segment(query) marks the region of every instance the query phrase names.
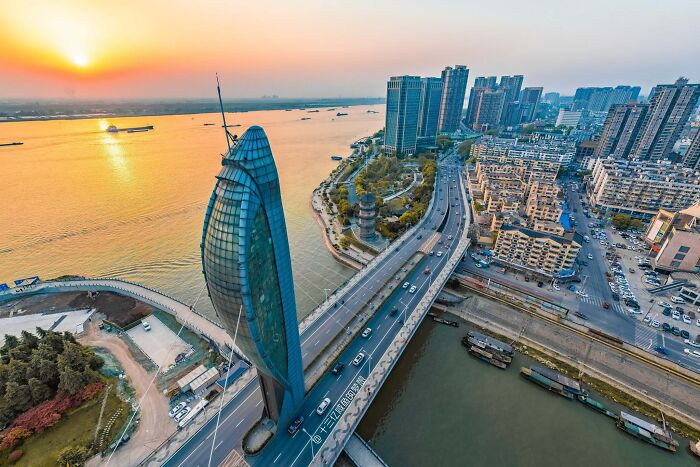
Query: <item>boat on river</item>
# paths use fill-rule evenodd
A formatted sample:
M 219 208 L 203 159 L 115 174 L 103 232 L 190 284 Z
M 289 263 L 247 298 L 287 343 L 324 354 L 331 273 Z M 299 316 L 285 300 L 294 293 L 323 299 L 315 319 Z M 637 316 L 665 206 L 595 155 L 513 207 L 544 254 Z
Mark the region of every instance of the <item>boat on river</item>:
M 577 399 L 582 403 L 588 407 L 596 411 L 616 420 L 619 418 L 615 413 L 609 410 L 600 402 L 590 397 L 589 395 L 582 394 L 577 396 Z
M 671 452 L 675 452 L 679 444 L 672 436 L 665 424 L 663 428 L 622 411 L 616 425 L 624 431 L 648 443 Z
M 343 159 L 342 156 L 333 155 L 332 157 L 331 155 L 331 159 L 335 161 L 341 161 Z
M 521 367 L 520 374 L 525 378 L 556 394 L 571 400 L 573 399 L 573 395 L 564 388 L 563 385 L 543 376 L 530 368 L 526 367 Z

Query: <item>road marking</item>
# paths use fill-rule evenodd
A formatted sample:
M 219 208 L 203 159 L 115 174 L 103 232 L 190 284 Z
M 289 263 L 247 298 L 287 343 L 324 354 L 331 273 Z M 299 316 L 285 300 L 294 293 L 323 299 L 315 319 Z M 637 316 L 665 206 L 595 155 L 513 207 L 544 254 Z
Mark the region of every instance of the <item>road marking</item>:
M 239 428 L 237 427 L 240 426 L 244 420 L 245 419 L 241 419 L 238 423 L 239 424 L 236 424 L 235 428 Z
M 262 402 L 262 400 L 260 400 L 256 405 L 257 408 Z
M 279 459 L 281 457 L 282 453 L 280 452 L 275 458 L 273 462 L 274 463 L 276 463 Z
M 216 450 L 220 447 L 223 442 L 224 441 L 221 441 L 215 446 L 214 450 Z

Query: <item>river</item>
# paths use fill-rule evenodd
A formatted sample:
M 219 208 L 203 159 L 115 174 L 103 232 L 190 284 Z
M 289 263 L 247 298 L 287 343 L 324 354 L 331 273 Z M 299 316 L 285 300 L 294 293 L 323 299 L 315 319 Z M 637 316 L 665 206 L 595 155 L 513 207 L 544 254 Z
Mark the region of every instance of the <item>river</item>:
M 35 275 L 45 279 L 67 274 L 121 278 L 139 282 L 192 304 L 204 285 L 199 248 L 204 214 L 226 144 L 218 114 L 162 116 L 11 123 L 0 123 L 0 141 L 23 141 L 23 146 L 0 147 L 0 200 L 0 283 Z M 326 289 L 334 290 L 354 272 L 335 261 L 326 249 L 309 205 L 310 194 L 337 164 L 329 156 L 350 154 L 349 143 L 383 128 L 383 106 L 356 106 L 342 109 L 348 116 L 336 117 L 336 111 L 257 111 L 227 115 L 228 124 L 241 124 L 231 132 L 242 134 L 248 126 L 258 124 L 266 130 L 277 163 L 289 236 L 299 318 L 304 316 L 325 298 Z M 111 123 L 121 127 L 154 125 L 153 132 L 112 134 L 104 131 Z M 214 318 L 213 309 L 205 293 L 196 306 L 199 312 Z
M 463 324 L 459 329 L 424 321 L 359 425 L 358 432 L 390 466 L 456 466 L 493 467 L 498 466 L 521 467 L 565 465 L 569 467 L 610 466 L 660 467 L 680 466 L 697 467 L 700 463 L 693 459 L 687 449 L 688 442 L 675 436 L 681 444 L 678 452 L 672 454 L 642 442 L 616 428 L 612 420 L 580 404 L 555 395 L 520 377 L 518 373 L 520 367 L 532 362 L 519 354 L 507 370 L 500 370 L 470 356 L 460 342 L 467 329 Z M 601 398 L 613 410 L 619 410 L 618 406 Z

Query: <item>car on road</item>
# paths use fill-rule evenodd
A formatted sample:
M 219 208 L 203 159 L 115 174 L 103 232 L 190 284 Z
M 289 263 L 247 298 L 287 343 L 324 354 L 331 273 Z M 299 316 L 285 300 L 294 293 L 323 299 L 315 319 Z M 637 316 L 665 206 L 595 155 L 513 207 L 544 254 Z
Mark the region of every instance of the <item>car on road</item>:
M 332 374 L 337 375 L 341 373 L 345 366 L 345 364 L 341 362 L 339 362 L 333 367 L 332 372 Z
M 649 317 L 647 314 L 643 320 L 643 322 L 647 323 L 651 323 L 652 319 L 650 315 Z
M 361 334 L 363 338 L 367 338 L 371 335 L 372 331 L 372 329 L 368 327 Z
M 593 255 L 589 253 L 587 256 L 587 257 L 589 260 L 593 260 L 594 259 Z
M 191 411 L 191 407 L 186 407 L 183 409 L 174 416 L 175 421 L 179 421 L 184 417 Z
M 630 267 L 628 271 L 631 273 L 635 273 L 636 271 L 634 268 Z
M 588 319 L 587 316 L 583 313 L 577 311 L 573 314 L 581 319 L 586 320 Z
M 668 351 L 665 347 L 658 345 L 656 345 L 654 349 L 656 352 L 664 355 L 668 355 Z
M 668 307 L 667 307 L 663 309 L 662 314 L 665 316 L 671 316 L 672 309 Z
M 361 352 L 353 359 L 352 363 L 354 366 L 358 366 L 361 364 L 365 357 L 365 353 Z
M 541 288 L 544 286 L 544 283 L 541 281 L 540 280 L 537 284 L 538 287 Z
M 685 338 L 684 343 L 693 347 L 700 348 L 700 343 L 697 343 L 692 341 L 688 339 L 686 339 Z
M 640 310 L 638 309 L 634 309 L 630 308 L 627 310 L 629 314 L 633 315 L 637 315 L 642 314 L 644 313 Z
M 414 294 L 417 289 L 418 288 L 414 285 L 415 286 L 411 286 L 409 290 L 409 293 Z
M 169 416 L 172 417 L 173 417 L 179 412 L 186 406 L 186 403 L 185 402 L 181 402 L 178 404 L 169 411 Z
M 438 251 L 436 256 L 439 257 L 440 257 L 444 254 L 443 253 L 442 251 Z
M 669 308 L 672 306 L 666 302 L 662 301 L 660 301 L 659 300 L 658 305 L 664 308 Z
M 317 408 L 315 412 L 319 415 L 323 415 L 327 408 L 331 403 L 331 399 L 329 398 L 324 398 L 323 400 Z
M 694 357 L 700 358 L 700 351 L 696 350 L 693 350 L 686 348 L 684 349 L 684 353 Z
M 675 311 L 673 311 L 672 316 L 673 319 L 676 320 L 680 320 L 680 316 L 681 316 L 679 312 Z
M 678 304 L 684 304 L 685 302 L 686 301 L 682 298 L 678 296 L 672 296 L 671 299 L 672 302 Z
M 430 268 L 425 268 L 424 273 L 426 275 L 430 274 L 431 271 Z
M 399 310 L 398 307 L 395 307 L 390 311 L 389 316 L 394 317 L 397 315 Z
M 559 289 L 560 291 L 560 286 L 558 284 L 554 283 L 553 285 L 553 289 L 558 291 Z
M 295 419 L 289 426 L 288 428 L 288 432 L 290 435 L 294 435 L 299 429 L 303 423 L 304 419 L 303 415 L 301 415 Z
M 602 305 L 604 309 L 609 309 L 610 307 L 610 306 L 609 302 L 605 301 L 604 301 Z
M 696 326 L 700 327 L 700 319 L 697 319 L 696 324 Z
M 410 285 L 410 283 L 409 282 L 405 282 L 402 286 L 402 289 L 407 289 Z

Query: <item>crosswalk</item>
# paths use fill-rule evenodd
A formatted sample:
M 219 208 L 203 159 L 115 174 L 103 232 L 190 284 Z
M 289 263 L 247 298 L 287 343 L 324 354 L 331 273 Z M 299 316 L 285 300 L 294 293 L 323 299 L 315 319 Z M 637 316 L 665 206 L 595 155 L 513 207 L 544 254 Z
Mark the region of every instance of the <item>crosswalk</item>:
M 579 300 L 591 304 L 595 305 L 601 308 L 603 308 L 604 299 L 596 296 L 587 296 L 585 297 L 579 297 Z M 627 313 L 624 308 L 621 304 L 617 302 L 610 303 L 610 309 L 620 314 L 627 315 Z

